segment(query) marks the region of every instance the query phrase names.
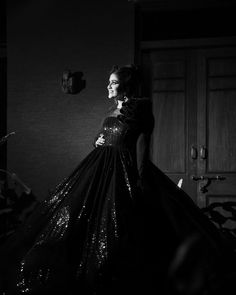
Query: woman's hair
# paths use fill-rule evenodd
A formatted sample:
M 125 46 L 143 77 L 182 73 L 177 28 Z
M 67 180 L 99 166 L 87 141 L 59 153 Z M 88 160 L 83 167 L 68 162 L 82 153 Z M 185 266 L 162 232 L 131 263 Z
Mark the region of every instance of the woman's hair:
M 114 66 L 110 72 L 110 76 L 112 74 L 116 74 L 120 82 L 120 91 L 124 93 L 124 95 L 128 97 L 128 98 L 136 96 L 138 94 L 139 86 L 139 71 L 136 65 L 130 64 L 131 65 L 127 65 L 120 67 L 116 65 Z

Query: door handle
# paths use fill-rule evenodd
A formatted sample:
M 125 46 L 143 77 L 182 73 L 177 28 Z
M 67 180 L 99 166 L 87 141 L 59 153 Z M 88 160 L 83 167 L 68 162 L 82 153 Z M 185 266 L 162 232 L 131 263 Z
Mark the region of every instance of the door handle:
M 190 154 L 192 159 L 197 159 L 197 148 L 195 146 L 191 146 L 191 149 Z
M 200 149 L 200 155 L 201 159 L 206 159 L 207 157 L 207 150 L 205 146 L 201 146 Z

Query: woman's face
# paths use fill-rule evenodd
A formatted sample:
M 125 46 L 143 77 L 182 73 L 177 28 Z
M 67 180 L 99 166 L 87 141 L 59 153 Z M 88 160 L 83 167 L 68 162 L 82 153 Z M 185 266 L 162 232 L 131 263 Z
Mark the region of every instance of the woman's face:
M 121 94 L 120 89 L 120 82 L 117 75 L 113 73 L 114 74 L 111 74 L 109 79 L 109 83 L 107 87 L 108 91 L 108 97 L 109 99 L 118 97 Z

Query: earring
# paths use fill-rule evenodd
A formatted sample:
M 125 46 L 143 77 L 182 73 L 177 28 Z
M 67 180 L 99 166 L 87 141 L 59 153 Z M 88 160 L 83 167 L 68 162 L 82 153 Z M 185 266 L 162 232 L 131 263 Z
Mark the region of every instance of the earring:
M 128 96 L 127 98 L 126 93 L 125 95 L 124 93 L 123 100 L 125 102 L 128 100 Z

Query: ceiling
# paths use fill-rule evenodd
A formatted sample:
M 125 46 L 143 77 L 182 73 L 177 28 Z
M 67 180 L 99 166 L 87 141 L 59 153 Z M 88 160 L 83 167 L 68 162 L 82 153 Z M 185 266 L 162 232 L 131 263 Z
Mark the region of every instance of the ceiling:
M 176 9 L 174 10 L 183 9 L 208 8 L 233 7 L 235 7 L 236 5 L 236 1 L 234 0 L 127 0 L 134 3 L 137 5 L 147 9 L 152 9 L 154 8 L 158 10 L 169 9 Z

